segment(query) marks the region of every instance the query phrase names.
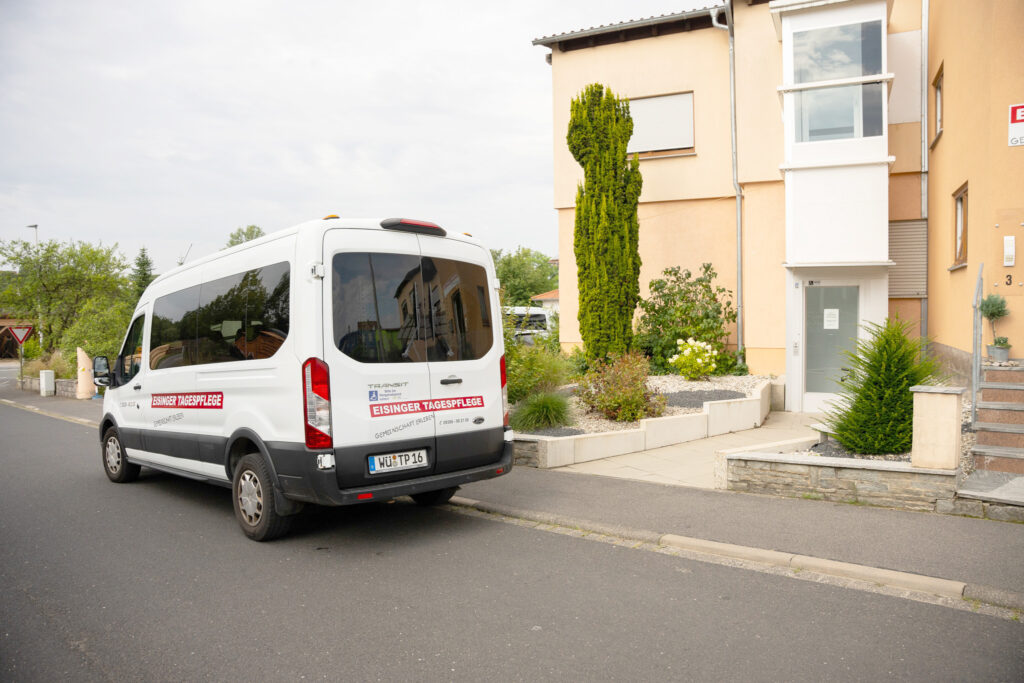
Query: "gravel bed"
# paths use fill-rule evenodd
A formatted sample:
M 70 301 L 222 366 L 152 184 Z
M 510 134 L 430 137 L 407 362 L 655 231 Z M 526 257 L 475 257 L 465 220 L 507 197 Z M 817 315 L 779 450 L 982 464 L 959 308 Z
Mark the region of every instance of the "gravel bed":
M 757 386 L 771 378 L 767 376 L 754 375 L 714 377 L 704 381 L 690 381 L 678 376 L 659 376 L 649 376 L 647 384 L 650 389 L 666 397 L 666 408 L 661 417 L 700 412 L 705 401 L 750 397 Z M 589 413 L 575 396 L 569 396 L 569 403 L 571 424 L 568 426 L 522 433 L 546 436 L 563 436 L 635 429 L 639 427 L 639 422 L 618 422 L 606 419 L 595 413 Z

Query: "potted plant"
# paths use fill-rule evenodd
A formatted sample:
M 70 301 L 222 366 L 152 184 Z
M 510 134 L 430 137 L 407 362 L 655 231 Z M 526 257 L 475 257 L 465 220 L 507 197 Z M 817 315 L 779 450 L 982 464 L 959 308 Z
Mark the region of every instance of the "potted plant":
M 991 324 L 993 336 L 993 344 L 987 346 L 988 357 L 994 361 L 1004 362 L 1008 360 L 1010 345 L 1007 337 L 997 336 L 995 322 L 1009 314 L 1004 296 L 996 294 L 988 294 L 979 305 L 979 311 Z

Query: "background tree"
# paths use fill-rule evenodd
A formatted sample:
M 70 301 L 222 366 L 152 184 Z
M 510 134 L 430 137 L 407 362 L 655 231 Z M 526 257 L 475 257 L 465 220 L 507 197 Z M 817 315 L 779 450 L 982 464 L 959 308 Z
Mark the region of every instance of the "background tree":
M 12 312 L 15 316 L 32 320 L 43 337 L 43 350 L 48 353 L 61 346 L 62 335 L 82 314 L 84 306 L 90 299 L 98 298 L 112 302 L 125 297 L 127 279 L 122 274 L 128 266 L 115 245 L 110 247 L 79 242 L 59 243 L 53 240 L 36 244 L 21 240 L 0 242 L 0 260 L 17 270 L 17 276 L 10 279 L 0 294 L 0 308 Z
M 501 285 L 504 296 L 504 304 L 516 306 L 531 306 L 531 297 L 555 289 L 558 285 L 558 269 L 549 257 L 540 252 L 519 246 L 515 252 L 506 254 L 499 250 L 492 250 L 492 256 L 495 262 L 496 273 Z
M 265 235 L 265 233 L 258 225 L 248 225 L 243 228 L 239 227 L 230 234 L 225 249 L 242 244 L 245 242 L 256 239 Z
M 136 257 L 130 277 L 133 292 L 137 301 L 141 297 L 146 288 L 155 278 L 153 271 L 153 263 L 147 252 L 146 248 L 142 247 Z
M 624 353 L 630 348 L 632 340 L 632 321 L 639 298 L 639 275 L 641 262 L 638 249 L 639 228 L 637 206 L 642 184 L 638 158 L 627 159 L 626 147 L 634 129 L 627 101 L 619 99 L 601 84 L 588 85 L 572 102 L 567 141 L 571 153 L 584 170 L 584 182 L 578 186 L 575 209 L 574 250 L 578 270 L 580 331 L 588 359 L 601 359 L 612 353 Z

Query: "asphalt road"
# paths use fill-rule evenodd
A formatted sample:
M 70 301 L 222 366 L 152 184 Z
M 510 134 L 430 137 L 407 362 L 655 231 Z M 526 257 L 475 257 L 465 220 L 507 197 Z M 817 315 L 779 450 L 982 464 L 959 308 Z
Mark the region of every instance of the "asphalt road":
M 6 680 L 432 680 L 663 680 L 667 679 L 822 680 L 1024 680 L 1024 624 L 969 612 L 609 545 L 437 509 L 421 509 L 405 501 L 323 511 L 305 516 L 291 536 L 268 545 L 249 542 L 235 526 L 229 491 L 148 471 L 136 484 L 114 485 L 103 476 L 95 430 L 0 405 L 0 544 L 0 679 Z

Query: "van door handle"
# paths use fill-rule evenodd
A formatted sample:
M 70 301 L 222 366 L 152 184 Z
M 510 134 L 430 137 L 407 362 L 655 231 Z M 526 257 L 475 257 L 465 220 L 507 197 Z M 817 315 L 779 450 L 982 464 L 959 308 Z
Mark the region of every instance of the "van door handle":
M 133 389 L 137 391 L 141 390 L 142 386 L 141 384 L 137 384 L 133 386 Z
M 446 378 L 439 381 L 443 385 L 461 384 L 464 381 L 460 378 Z

